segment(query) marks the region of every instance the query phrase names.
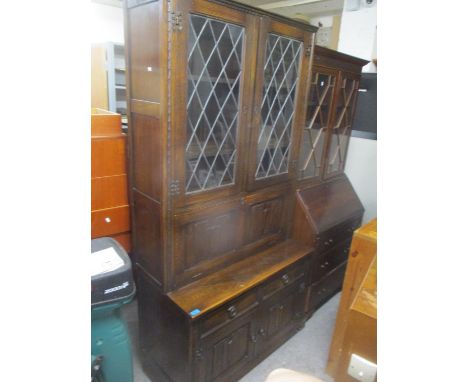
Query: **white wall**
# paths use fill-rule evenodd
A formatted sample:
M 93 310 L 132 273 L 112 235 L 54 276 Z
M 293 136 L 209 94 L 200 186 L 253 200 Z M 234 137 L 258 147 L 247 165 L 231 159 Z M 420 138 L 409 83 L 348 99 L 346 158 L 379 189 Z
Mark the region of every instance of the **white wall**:
M 370 7 L 366 5 L 365 0 L 361 0 L 359 10 L 353 11 L 347 11 L 347 3 L 351 0 L 346 0 L 342 16 L 340 33 L 338 45 L 338 51 L 368 60 L 376 57 L 376 47 L 374 46 L 376 42 L 377 16 L 377 4 Z M 376 67 L 372 62 L 364 67 L 363 72 L 376 72 Z M 354 3 L 357 1 L 351 1 Z
M 124 38 L 123 8 L 99 4 L 92 2 L 91 5 L 91 43 L 100 43 L 111 42 L 124 43 Z
M 377 141 L 353 137 L 351 137 L 349 146 L 345 171 L 356 191 L 364 206 L 365 210 L 363 221 L 364 224 L 377 216 L 377 194 L 376 190 L 377 176 Z M 376 5 L 369 7 L 365 7 L 365 1 L 361 0 L 361 5 L 359 10 L 353 11 L 347 11 L 346 0 L 342 17 L 342 21 L 338 45 L 338 51 L 369 60 L 376 57 L 376 36 L 377 18 Z M 376 72 L 376 68 L 374 64 L 369 64 L 362 70 L 369 72 Z

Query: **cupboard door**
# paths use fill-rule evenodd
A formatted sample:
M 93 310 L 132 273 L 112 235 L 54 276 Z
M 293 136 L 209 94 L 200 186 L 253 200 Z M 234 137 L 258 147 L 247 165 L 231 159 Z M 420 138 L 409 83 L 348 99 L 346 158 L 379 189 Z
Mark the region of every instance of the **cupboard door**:
M 201 382 L 222 381 L 231 380 L 253 359 L 254 351 L 254 335 L 255 329 L 254 314 L 250 314 L 241 318 L 237 319 L 231 324 L 224 327 L 211 335 L 200 341 L 200 346 L 195 350 L 196 366 L 196 377 L 194 380 Z
M 191 2 L 179 2 L 182 11 L 183 29 L 174 34 L 173 48 L 174 52 L 173 60 L 176 63 L 174 81 L 176 85 L 174 92 L 183 94 L 174 94 L 174 104 L 173 113 L 176 139 L 175 146 L 175 180 L 180 187 L 179 205 L 199 201 L 211 197 L 224 196 L 237 192 L 240 187 L 240 167 L 239 163 L 242 133 L 240 129 L 244 125 L 249 110 L 249 89 L 252 85 L 245 78 L 250 71 L 251 57 L 249 42 L 256 38 L 253 16 L 202 0 L 198 0 Z
M 340 74 L 339 86 L 337 93 L 335 114 L 328 140 L 327 155 L 325 165 L 325 177 L 327 178 L 343 172 L 345 164 L 346 157 L 351 131 L 355 108 L 360 76 L 357 74 L 342 72 Z
M 257 345 L 257 355 L 276 347 L 287 339 L 290 331 L 302 325 L 305 313 L 306 295 L 305 281 L 303 277 L 297 282 L 289 286 L 280 293 L 275 294 L 274 296 L 267 300 L 263 310 L 260 326 L 256 333 Z
M 201 209 L 189 209 L 175 216 L 174 245 L 174 261 L 173 266 L 176 287 L 186 284 L 235 261 L 242 254 L 237 250 L 241 245 L 242 226 L 243 222 L 240 201 L 236 200 L 212 206 L 206 206 Z
M 322 173 L 327 131 L 330 124 L 333 110 L 333 97 L 337 83 L 338 77 L 338 71 L 322 67 L 315 67 L 313 70 L 311 83 L 308 96 L 306 114 L 306 121 L 303 127 L 302 134 L 299 161 L 299 179 L 311 179 L 318 178 Z
M 250 157 L 250 174 L 249 181 L 250 185 L 255 184 L 254 188 L 286 180 L 293 176 L 297 160 L 296 141 L 298 137 L 297 127 L 303 124 L 302 120 L 305 103 L 304 96 L 310 62 L 310 54 L 312 34 L 276 21 L 266 20 L 262 26 L 257 61 L 257 77 L 255 93 L 255 106 L 251 141 L 253 146 Z

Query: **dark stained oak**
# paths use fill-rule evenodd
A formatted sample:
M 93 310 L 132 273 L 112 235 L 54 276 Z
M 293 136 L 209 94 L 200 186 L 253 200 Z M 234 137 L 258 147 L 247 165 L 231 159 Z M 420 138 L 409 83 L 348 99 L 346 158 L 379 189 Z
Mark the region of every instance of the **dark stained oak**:
M 310 253 L 310 248 L 304 246 L 292 241 L 286 241 L 275 247 L 236 263 L 225 269 L 179 289 L 168 294 L 170 298 L 188 314 L 194 309 L 198 309 L 203 313 L 210 311 L 218 306 L 255 286 L 263 280 L 297 261 Z
M 334 150 L 330 137 L 333 133 L 348 137 L 349 123 L 332 130 L 342 101 L 336 89 L 330 99 L 330 113 L 324 133 L 320 172 L 312 179 L 300 179 L 299 164 L 304 129 L 310 110 L 311 81 L 317 68 L 326 73 L 335 73 L 338 89 L 341 78 L 358 76 L 364 61 L 315 47 L 315 27 L 229 0 L 127 0 L 125 4 L 126 74 L 129 123 L 129 192 L 131 211 L 133 258 L 137 278 L 142 366 L 153 381 L 192 382 L 235 382 L 301 329 L 314 310 L 340 289 L 346 263 L 346 255 L 353 229 L 360 225 L 363 209 L 348 179 L 343 174 L 346 146 L 339 163 L 327 171 L 328 153 Z M 278 173 L 261 178 L 255 177 L 263 98 L 267 38 L 271 34 L 296 41 L 298 59 L 296 95 L 292 104 L 289 144 L 271 145 L 279 151 L 289 149 L 288 163 Z M 234 52 L 226 31 L 232 36 L 241 36 L 241 45 Z M 217 46 L 213 39 L 224 38 Z

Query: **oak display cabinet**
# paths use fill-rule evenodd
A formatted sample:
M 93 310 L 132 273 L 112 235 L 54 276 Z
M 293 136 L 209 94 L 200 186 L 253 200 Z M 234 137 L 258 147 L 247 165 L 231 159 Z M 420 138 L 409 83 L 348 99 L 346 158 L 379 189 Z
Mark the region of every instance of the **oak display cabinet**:
M 350 120 L 335 117 L 345 109 L 352 118 L 352 99 L 340 99 L 338 90 L 333 90 L 328 100 L 330 115 L 323 127 L 323 148 L 313 170 L 301 171 L 310 149 L 304 138 L 312 118 L 318 104 L 325 110 L 325 103 L 311 93 L 315 63 L 314 43 L 315 27 L 228 0 L 185 0 L 167 1 L 127 0 L 125 5 L 126 57 L 128 101 L 133 256 L 137 277 L 141 349 L 144 369 L 152 379 L 165 381 L 236 381 L 301 328 L 312 311 L 314 291 L 325 282 L 333 287 L 323 300 L 339 288 L 341 278 L 328 276 L 334 267 L 318 272 L 324 260 L 343 267 L 342 242 L 352 235 L 351 229 L 361 220 L 363 209 L 347 178 L 342 174 L 345 156 L 338 154 L 338 162 L 331 158 L 348 133 Z M 333 89 L 350 88 L 343 80 L 342 67 L 326 69 L 336 75 Z M 332 244 L 329 252 L 321 237 L 340 240 L 340 251 Z M 352 78 L 358 78 L 363 60 L 358 61 Z M 332 63 L 340 64 L 339 53 Z

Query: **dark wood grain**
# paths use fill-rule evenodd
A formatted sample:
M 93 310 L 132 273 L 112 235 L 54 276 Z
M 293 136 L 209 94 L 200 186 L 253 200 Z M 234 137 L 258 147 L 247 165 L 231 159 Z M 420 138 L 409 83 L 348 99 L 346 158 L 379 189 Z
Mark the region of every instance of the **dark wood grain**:
M 306 120 L 310 83 L 315 68 L 314 27 L 228 0 L 186 0 L 162 1 L 128 0 L 125 7 L 126 48 L 129 122 L 129 130 L 133 260 L 137 269 L 140 311 L 139 315 L 143 366 L 153 380 L 180 382 L 236 381 L 302 327 L 317 305 L 326 301 L 340 288 L 345 264 L 344 255 L 352 229 L 362 216 L 362 207 L 346 177 L 339 173 L 324 181 L 322 173 L 311 182 L 298 182 L 298 161 L 302 133 Z M 241 81 L 237 103 L 236 162 L 234 182 L 221 187 L 195 192 L 186 192 L 186 155 L 192 155 L 187 147 L 187 107 L 188 81 L 187 58 L 191 32 L 190 13 L 244 27 Z M 256 148 L 261 121 L 260 104 L 262 97 L 266 39 L 268 32 L 302 41 L 302 48 L 292 124 L 290 161 L 286 173 L 259 181 L 255 180 Z M 321 63 L 322 71 L 356 73 L 361 61 L 325 51 Z M 207 104 L 204 110 L 207 118 L 214 118 L 215 108 Z M 328 129 L 333 125 L 331 114 Z

